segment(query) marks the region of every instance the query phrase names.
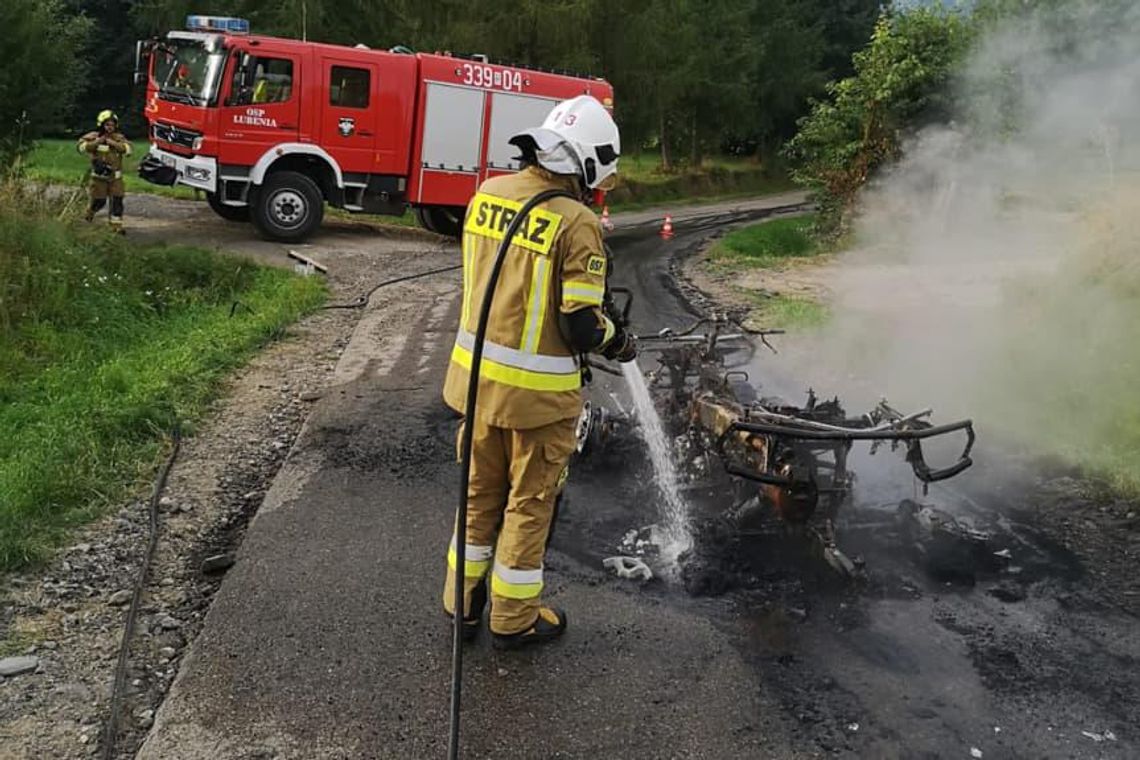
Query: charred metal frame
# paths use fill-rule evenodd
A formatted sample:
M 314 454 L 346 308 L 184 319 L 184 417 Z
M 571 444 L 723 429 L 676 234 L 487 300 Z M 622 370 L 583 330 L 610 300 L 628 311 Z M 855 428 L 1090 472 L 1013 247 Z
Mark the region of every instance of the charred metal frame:
M 848 454 L 855 442 L 872 442 L 872 454 L 879 446 L 905 447 L 905 458 L 925 490 L 929 484 L 954 477 L 970 467 L 975 435 L 971 419 L 939 425 L 929 423 L 930 409 L 905 416 L 882 400 L 872 411 L 860 417 L 849 418 L 837 398 L 821 402 L 811 390 L 803 407 L 775 399 L 764 399 L 743 403 L 733 385 L 749 382 L 747 373 L 725 369 L 726 343 L 754 345 L 748 339 L 756 336 L 762 345 L 776 351 L 766 338 L 783 330 L 747 330 L 724 316 L 713 316 L 678 332 L 667 329 L 655 334 L 638 336 L 639 342 L 658 351 L 670 394 L 671 411 L 689 422 L 690 434 L 697 436 L 702 448 L 716 453 L 728 474 L 758 484 L 761 501 L 786 525 L 803 528 L 816 538 L 824 558 L 841 573 L 854 574 L 858 567 L 835 546 L 834 521 L 843 503 L 849 499 L 854 477 L 847 467 Z M 958 460 L 945 468 L 932 468 L 925 459 L 922 441 L 963 432 L 967 439 Z M 702 326 L 709 328 L 703 333 L 695 332 Z

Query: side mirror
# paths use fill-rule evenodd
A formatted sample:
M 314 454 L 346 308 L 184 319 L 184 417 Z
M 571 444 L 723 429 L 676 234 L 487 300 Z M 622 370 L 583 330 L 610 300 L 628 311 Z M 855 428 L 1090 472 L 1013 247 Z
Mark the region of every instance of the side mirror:
M 244 91 L 249 87 L 253 68 L 255 64 L 255 59 L 247 53 L 243 53 L 241 59 L 238 74 L 238 85 L 240 90 Z
M 140 40 L 136 42 L 135 61 L 134 65 L 133 80 L 135 85 L 139 85 L 145 83 L 148 75 L 147 71 L 143 70 L 144 54 L 145 50 L 144 46 L 144 42 Z M 149 55 L 146 59 L 149 69 Z
M 255 59 L 247 53 L 241 52 L 235 64 L 235 75 L 231 80 L 231 90 L 225 99 L 224 106 L 242 105 L 249 87 L 249 83 L 251 76 L 251 71 L 255 63 Z

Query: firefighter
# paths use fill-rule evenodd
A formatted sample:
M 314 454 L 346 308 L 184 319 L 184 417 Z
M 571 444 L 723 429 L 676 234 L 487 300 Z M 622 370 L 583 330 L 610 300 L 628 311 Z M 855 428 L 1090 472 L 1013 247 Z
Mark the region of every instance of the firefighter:
M 481 369 L 475 417 L 462 423 L 473 426 L 464 573 L 464 630 L 466 639 L 476 634 L 490 590 L 492 645 L 505 650 L 552 640 L 564 632 L 568 621 L 563 611 L 541 605 L 543 558 L 555 507 L 576 442 L 576 423 L 582 409 L 580 356 L 592 351 L 623 363 L 636 358 L 635 339 L 607 313 L 606 275 L 608 266 L 598 217 L 580 200 L 614 185 L 620 144 L 618 128 L 605 108 L 591 96 L 580 96 L 556 105 L 541 127 L 526 130 L 509 141 L 521 150 L 521 172 L 486 180 L 468 206 L 463 235 L 464 285 L 459 329 L 444 387 L 445 403 L 463 414 L 478 315 L 492 263 L 513 213 L 538 193 L 554 188 L 568 191 L 574 198 L 556 197 L 530 211 L 506 256 L 490 314 Z M 455 541 L 453 534 L 443 597 L 446 612 L 454 615 Z
M 78 151 L 90 157 L 91 163 L 90 202 L 85 217 L 88 222 L 107 204 L 107 198 L 111 200 L 110 217 L 111 226 L 118 234 L 123 232 L 124 189 L 123 174 L 124 158 L 132 152 L 130 144 L 118 128 L 118 117 L 112 110 L 103 110 L 97 117 L 97 130 L 83 135 L 78 142 Z

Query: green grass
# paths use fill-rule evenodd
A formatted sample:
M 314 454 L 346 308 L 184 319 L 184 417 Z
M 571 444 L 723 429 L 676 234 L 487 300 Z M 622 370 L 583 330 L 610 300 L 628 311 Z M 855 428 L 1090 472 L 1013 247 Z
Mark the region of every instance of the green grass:
M 782 169 L 765 166 L 752 159 L 721 157 L 708 158 L 700 167 L 682 167 L 670 172 L 662 172 L 659 167 L 659 159 L 654 153 L 622 157 L 618 172 L 619 184 L 607 197 L 611 211 L 626 211 L 666 204 L 690 204 L 775 194 L 797 189 Z
M 780 218 L 736 230 L 725 235 L 714 247 L 712 254 L 714 260 L 725 260 L 755 268 L 772 268 L 786 263 L 791 259 L 813 257 L 823 250 L 812 234 L 815 221 L 815 214 L 796 217 Z
M 674 176 L 706 172 L 713 170 L 740 171 L 753 171 L 761 168 L 760 162 L 753 157 L 708 156 L 703 159 L 700 167 L 695 168 L 684 162 L 678 164 L 668 173 L 661 169 L 660 153 L 649 151 L 620 157 L 619 174 L 623 179 L 644 183 L 665 182 Z
M 756 307 L 748 317 L 753 326 L 773 329 L 804 330 L 817 328 L 826 324 L 830 317 L 830 312 L 827 306 L 812 299 L 779 295 L 765 295 L 756 293 L 753 297 Z
M 283 334 L 284 327 L 321 303 L 325 291 L 318 281 L 198 249 L 181 246 L 140 247 L 100 229 L 79 228 L 7 203 L 0 207 L 0 467 L 0 571 L 13 570 L 43 559 L 67 536 L 67 529 L 99 515 L 140 483 L 149 481 L 164 451 L 167 432 L 177 423 L 190 424 L 206 410 L 224 377 L 263 344 Z
M 75 185 L 82 181 L 90 165 L 90 160 L 76 150 L 76 141 L 59 139 L 45 139 L 39 141 L 25 163 L 26 173 L 30 179 L 54 184 Z M 168 187 L 151 184 L 139 178 L 137 174 L 138 161 L 146 154 L 147 141 L 134 140 L 132 144 L 133 154 L 126 158 L 123 171 L 126 190 L 131 193 L 148 193 L 193 200 L 196 196 L 192 189 L 182 186 Z
M 611 212 L 630 211 L 666 204 L 688 205 L 775 194 L 798 189 L 782 169 L 763 166 L 754 159 L 717 156 L 707 157 L 699 168 L 682 165 L 672 172 L 661 172 L 659 156 L 652 152 L 622 158 L 619 169 L 619 186 L 609 194 L 608 202 Z M 25 163 L 26 174 L 30 179 L 45 183 L 74 186 L 82 182 L 89 167 L 89 160 L 77 151 L 75 141 L 68 139 L 44 139 L 39 141 Z M 165 187 L 145 182 L 137 176 L 137 164 L 146 151 L 146 140 L 137 140 L 132 143 L 134 151 L 124 165 L 124 181 L 128 192 L 153 194 L 184 199 L 198 199 L 201 195 L 184 186 Z M 330 219 L 388 225 L 418 227 L 418 222 L 410 211 L 399 217 L 362 215 L 330 208 L 326 212 Z
M 708 264 L 722 274 L 731 274 L 744 269 L 776 269 L 792 261 L 810 258 L 825 251 L 813 235 L 815 215 L 774 219 L 732 231 L 716 242 L 709 251 Z M 775 294 L 739 288 L 755 305 L 749 318 L 753 326 L 794 330 L 812 329 L 823 325 L 830 319 L 830 312 L 826 305 L 807 297 Z
M 379 215 L 356 213 L 327 206 L 324 218 L 346 223 L 390 225 L 404 227 L 420 227 L 419 223 L 414 214 L 411 210 L 406 210 L 402 216 Z

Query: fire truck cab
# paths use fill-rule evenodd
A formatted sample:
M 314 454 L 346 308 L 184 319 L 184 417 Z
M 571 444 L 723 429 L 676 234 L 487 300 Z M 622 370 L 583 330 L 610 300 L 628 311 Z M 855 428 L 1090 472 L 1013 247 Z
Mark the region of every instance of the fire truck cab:
M 612 107 L 612 87 L 604 80 L 495 64 L 481 58 L 341 46 L 248 34 L 248 22 L 233 18 L 190 16 L 185 31 L 172 31 L 162 40 L 140 43 L 138 78 L 147 84 L 145 113 L 152 147 L 138 169 L 144 180 L 163 185 L 180 184 L 204 191 L 213 211 L 229 221 L 250 221 L 267 238 L 285 241 L 303 240 L 322 223 L 324 204 L 354 212 L 400 215 L 410 206 L 426 229 L 457 236 L 467 202 L 484 178 L 517 170 L 516 150 L 506 142 L 512 134 L 540 123 L 557 101 L 586 93 Z

